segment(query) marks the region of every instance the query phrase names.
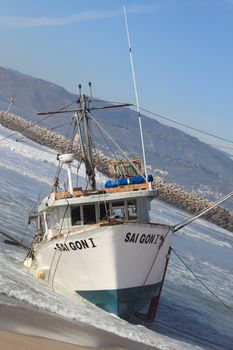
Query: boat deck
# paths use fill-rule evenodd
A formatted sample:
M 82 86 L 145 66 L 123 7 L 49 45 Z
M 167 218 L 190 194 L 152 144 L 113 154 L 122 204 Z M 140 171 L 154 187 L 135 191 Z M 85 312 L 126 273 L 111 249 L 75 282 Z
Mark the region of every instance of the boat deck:
M 90 196 L 108 193 L 116 193 L 129 192 L 143 190 L 150 190 L 151 188 L 151 184 L 149 183 L 144 183 L 142 184 L 138 184 L 122 186 L 97 190 L 86 190 L 84 191 L 80 189 L 76 190 L 74 190 L 73 195 L 69 192 L 56 192 L 55 194 L 55 198 L 56 200 L 74 197 Z

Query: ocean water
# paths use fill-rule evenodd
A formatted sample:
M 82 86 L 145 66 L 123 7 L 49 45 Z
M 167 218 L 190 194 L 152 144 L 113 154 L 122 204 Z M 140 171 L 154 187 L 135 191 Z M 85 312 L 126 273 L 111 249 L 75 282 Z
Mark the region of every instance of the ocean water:
M 103 311 L 76 295 L 66 295 L 61 292 L 55 292 L 45 284 L 38 281 L 24 271 L 22 265 L 26 252 L 21 248 L 4 244 L 4 237 L 0 235 L 0 303 L 16 305 L 26 303 L 71 319 L 103 329 L 137 341 L 163 349 L 171 350 L 180 349 L 233 349 L 233 234 L 218 227 L 202 220 L 198 221 L 175 234 L 172 240 L 172 247 L 182 258 L 188 266 L 208 287 L 223 303 L 207 290 L 172 252 L 156 320 L 152 322 L 144 322 L 138 319 L 133 319 L 133 324 L 129 323 Z M 33 234 L 33 227 L 27 226 L 27 219 L 30 212 L 35 206 L 38 200 L 49 191 L 52 177 L 57 169 L 56 152 L 24 139 L 20 143 L 11 139 L 1 140 L 11 132 L 4 128 L 0 128 L 0 230 L 4 231 L 18 239 L 24 239 L 24 244 L 30 244 Z M 154 199 L 151 206 L 151 219 L 156 222 L 176 224 L 186 217 L 186 213 Z M 83 183 L 84 169 L 79 180 L 79 186 Z

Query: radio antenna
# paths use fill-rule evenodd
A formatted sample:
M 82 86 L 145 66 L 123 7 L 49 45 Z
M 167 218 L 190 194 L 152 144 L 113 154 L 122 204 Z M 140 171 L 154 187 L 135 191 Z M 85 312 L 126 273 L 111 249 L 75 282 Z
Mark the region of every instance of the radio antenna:
M 145 177 L 147 183 L 148 180 L 147 169 L 146 162 L 145 149 L 144 144 L 144 140 L 142 128 L 141 115 L 140 111 L 138 95 L 136 82 L 134 66 L 133 60 L 132 51 L 131 45 L 129 32 L 128 25 L 126 10 L 125 6 L 123 6 L 125 21 L 126 30 L 127 34 L 128 43 L 129 51 L 131 66 L 132 73 L 133 79 L 134 89 L 136 101 L 137 110 L 139 123 L 140 132 L 142 148 L 143 158 L 144 167 L 145 173 Z
M 6 111 L 8 113 L 10 110 L 12 106 L 16 100 L 16 97 L 12 97 L 9 101 L 10 102 Z

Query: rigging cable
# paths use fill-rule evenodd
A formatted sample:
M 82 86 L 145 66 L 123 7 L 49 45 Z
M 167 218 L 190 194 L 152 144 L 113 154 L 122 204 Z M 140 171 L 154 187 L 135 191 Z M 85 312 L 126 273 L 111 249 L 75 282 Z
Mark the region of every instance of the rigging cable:
M 6 242 L 6 243 L 11 244 L 12 244 L 23 247 L 25 249 L 30 250 L 30 247 L 29 247 L 25 245 L 21 242 L 17 240 L 13 237 L 12 237 L 6 233 L 1 231 L 0 230 L 0 234 L 11 240 L 10 243 L 7 239 Z
M 61 251 L 59 251 L 59 255 L 55 265 L 51 282 L 51 287 L 54 288 L 54 284 L 55 276 L 57 272 L 58 267 L 61 259 L 62 253 L 63 253 L 65 249 L 63 247 Z M 59 235 L 60 234 L 62 234 L 61 232 L 63 228 L 64 221 L 67 213 L 67 210 L 70 208 L 70 204 L 66 198 L 63 199 L 65 199 L 67 203 L 65 211 L 63 216 L 61 226 Z M 83 260 L 81 254 L 79 254 L 79 257 L 85 271 L 87 275 L 88 276 L 94 290 L 94 287 L 93 282 L 89 275 L 88 271 L 86 268 Z M 48 278 L 48 283 L 50 278 L 52 266 L 54 262 L 57 251 L 58 250 L 55 250 L 50 266 L 50 268 Z M 63 242 L 62 244 L 66 245 L 67 240 L 70 236 L 69 226 L 68 227 L 68 232 L 67 232 Z M 63 236 L 65 235 L 64 233 Z M 69 223 L 67 224 L 69 225 Z
M 148 113 L 153 115 L 157 117 L 171 122 L 176 124 L 198 132 L 204 134 L 221 140 L 224 141 L 228 142 L 233 144 L 233 140 L 230 140 L 216 135 L 209 132 L 203 131 L 199 129 L 188 125 L 174 120 L 169 117 L 167 117 L 163 115 L 153 112 L 144 108 L 140 107 L 141 110 Z M 134 107 L 136 108 L 135 104 Z
M 55 181 L 54 182 L 58 180 L 59 179 L 59 175 L 62 169 L 63 164 L 59 162 L 59 163 L 56 168 L 55 176 L 54 177 Z M 33 212 L 35 208 L 38 204 L 40 199 L 41 194 L 43 191 L 45 187 L 45 185 L 44 183 L 41 189 L 37 199 L 32 209 L 31 208 L 31 212 Z M 25 229 L 24 233 L 21 239 L 21 243 L 23 243 L 24 239 L 28 229 L 28 225 Z M 50 174 L 54 166 L 54 164 L 51 165 Z M 50 193 L 52 193 L 54 186 L 54 184 L 53 185 Z M 72 123 L 68 123 L 71 127 Z M 48 178 L 52 177 L 49 174 Z M 66 124 L 64 125 L 67 125 L 67 122 Z M 13 139 L 12 141 L 14 141 Z M 71 144 L 71 141 L 70 142 Z
M 47 119 L 53 115 L 54 114 L 51 114 L 47 116 L 34 123 L 31 124 L 24 129 L 25 130 L 37 124 L 46 119 Z M 21 246 L 25 246 L 23 244 L 24 239 L 28 229 L 28 226 L 26 227 L 20 242 Z M 40 195 L 42 192 L 44 188 L 44 185 L 43 185 L 39 194 L 38 198 L 35 203 L 32 210 L 30 211 L 32 212 L 38 203 L 39 201 Z M 0 142 L 5 140 L 19 133 L 21 133 L 17 131 L 1 139 Z M 58 177 L 62 167 L 63 166 L 59 164 L 57 167 L 56 174 L 56 178 Z M 47 130 L 52 130 L 62 126 L 69 125 L 71 128 L 71 126 L 73 122 L 69 122 L 61 125 L 60 126 L 49 129 Z M 19 138 L 16 140 L 9 140 L 8 144 L 9 143 L 12 142 L 19 141 L 24 138 L 26 138 L 24 135 L 23 136 Z M 67 105 L 60 109 L 61 110 L 68 107 L 77 102 L 76 100 L 71 103 Z M 16 242 L 17 241 L 10 237 L 7 238 L 10 238 Z M 4 234 L 3 232 L 2 234 Z M 70 142 L 71 144 L 71 141 Z
M 162 248 L 163 245 L 167 237 L 167 236 L 171 230 L 171 228 L 169 225 L 168 231 L 164 234 L 166 235 L 162 236 L 159 237 L 161 241 L 159 244 L 158 250 L 156 255 L 155 256 L 151 265 L 144 281 L 143 285 L 144 287 L 146 283 L 149 276 L 154 265 L 156 261 L 161 248 Z
M 228 139 L 211 133 L 207 131 L 202 130 L 191 126 L 187 124 L 179 122 L 167 116 L 151 111 L 142 107 L 140 107 L 140 110 L 155 116 L 162 119 L 166 120 L 170 122 L 181 126 L 189 129 L 203 134 L 220 140 L 223 141 L 225 141 L 233 144 L 233 140 Z M 99 101 L 109 103 L 118 103 L 120 104 L 121 102 L 110 101 L 108 100 L 99 99 L 96 101 Z M 143 132 L 145 133 L 149 133 L 153 134 L 152 132 L 144 131 Z M 137 108 L 138 107 L 134 104 L 131 105 L 135 108 Z M 219 146 L 215 146 L 214 144 L 214 147 L 217 147 L 222 148 Z M 128 128 L 132 130 L 134 129 L 132 128 Z M 123 126 L 118 126 L 121 127 Z
M 37 142 L 30 139 L 26 136 L 21 134 L 20 130 L 15 133 L 10 135 L 9 136 L 1 140 L 0 141 L 7 139 L 7 138 L 12 136 L 18 133 L 19 134 L 22 136 L 15 139 L 11 139 L 7 141 L 9 142 L 5 142 L 5 144 L 10 144 L 12 142 L 23 142 L 29 144 L 31 144 L 36 143 L 38 148 L 44 149 L 42 148 L 45 147 L 51 148 L 51 147 L 40 144 Z M 66 126 L 72 124 L 72 122 L 67 122 L 67 123 L 59 125 L 60 126 L 50 128 L 46 128 L 47 131 L 52 131 L 61 127 Z M 25 131 L 27 129 L 26 127 Z
M 51 287 L 53 288 L 54 281 L 57 270 L 61 258 L 62 252 L 63 254 L 63 250 L 62 248 L 58 257 L 56 264 L 54 268 L 54 270 L 51 282 Z M 67 203 L 62 220 L 59 235 L 60 235 L 63 228 L 65 218 L 68 210 L 70 206 L 70 204 L 66 198 L 64 198 Z M 52 266 L 56 256 L 57 250 L 55 249 L 53 257 L 50 265 L 48 277 L 48 281 L 49 283 L 51 272 Z M 69 228 L 68 226 L 68 231 L 65 237 L 63 245 L 64 244 L 66 244 L 66 242 L 69 236 Z
M 185 127 L 189 129 L 212 137 L 218 139 L 222 141 L 225 141 L 233 144 L 233 140 L 227 139 L 216 135 L 191 126 L 177 121 L 169 117 L 148 110 L 144 108 L 140 107 L 140 110 L 144 111 L 157 117 L 168 121 L 181 126 Z M 140 128 L 125 127 L 121 125 L 112 124 L 105 121 L 103 122 L 107 124 L 117 127 L 132 130 L 138 131 L 139 129 Z M 209 146 L 217 148 L 228 149 L 232 150 L 233 148 L 215 145 L 212 145 L 207 143 Z M 8 138 L 15 135 L 21 132 L 15 132 L 11 134 L 1 139 L 0 138 L 0 142 L 3 141 Z M 120 102 L 110 101 L 101 99 L 95 100 L 98 101 L 112 103 L 122 103 Z M 55 114 L 51 114 L 51 115 L 45 117 L 37 122 L 32 124 L 33 125 L 35 125 Z M 69 124 L 70 123 L 66 123 L 49 129 L 49 130 L 53 130 L 58 128 Z M 143 130 L 144 134 L 147 134 L 156 135 L 158 134 L 149 131 Z M 75 101 L 70 104 L 62 108 L 64 109 L 78 101 Z M 26 136 L 22 136 L 22 137 L 16 140 L 17 141 L 18 141 L 24 138 Z M 26 129 L 30 127 L 31 126 L 30 124 Z M 15 140 L 10 140 L 11 143 Z M 132 106 L 136 107 L 135 105 Z
M 113 127 L 115 127 L 126 130 L 127 131 L 139 132 L 139 128 L 135 127 L 132 127 L 115 124 L 107 122 L 102 119 L 98 119 L 98 121 Z M 205 144 L 214 148 L 222 149 L 233 150 L 233 147 L 223 146 L 218 145 L 214 144 L 209 144 L 211 143 L 204 142 Z M 157 136 L 158 138 L 159 133 L 157 132 L 149 131 L 144 129 L 143 132 L 146 135 Z M 132 146 L 130 147 L 135 149 L 140 150 L 140 148 L 138 147 Z
M 163 246 L 168 235 L 171 230 L 171 228 L 169 225 L 167 232 L 163 235 L 165 236 L 159 236 L 160 241 L 159 244 L 158 249 L 154 257 L 153 256 L 153 260 L 149 267 L 148 271 L 143 283 L 142 282 L 141 288 L 142 286 L 141 290 L 139 290 L 138 294 L 137 294 L 134 302 L 135 304 L 135 306 L 143 293 L 146 285 L 146 283 L 153 268 L 155 263 L 156 263 L 157 259 L 161 249 Z M 169 250 L 168 251 L 168 255 L 170 255 Z M 166 265 L 165 267 L 165 272 L 166 270 Z
M 35 123 L 30 123 L 30 125 L 26 127 L 25 127 L 24 131 L 33 126 L 37 125 L 41 122 L 53 116 L 54 114 L 53 115 L 52 113 L 48 115 L 38 121 L 34 122 Z M 21 132 L 16 131 L 18 132 L 15 132 L 1 139 L 0 138 L 0 142 L 5 140 L 6 139 L 7 139 Z M 61 111 L 77 102 L 76 100 L 63 107 L 58 110 L 59 111 Z
M 98 162 L 98 164 L 102 165 L 103 169 L 105 166 L 105 165 L 103 161 L 101 159 L 98 152 L 96 146 L 95 148 L 94 140 L 93 142 L 93 147 L 96 153 L 96 158 Z M 105 212 L 107 220 L 109 221 L 109 214 L 110 214 L 108 209 L 107 207 L 106 194 L 107 193 L 103 194 L 102 195 L 104 199 Z M 102 172 L 98 172 L 99 177 L 102 188 L 104 188 L 104 184 L 105 180 L 103 176 Z M 98 194 L 98 205 L 100 211 L 100 194 Z M 107 141 L 104 135 L 103 136 L 103 137 L 107 143 Z M 100 129 L 99 131 L 102 133 L 102 132 Z M 114 152 L 113 155 L 115 158 Z
M 177 252 L 171 246 L 171 249 L 179 260 L 183 263 L 183 264 L 189 271 L 204 287 L 206 289 L 225 307 L 232 312 L 233 312 L 233 311 L 232 307 L 228 305 L 218 296 L 203 282 L 201 278 L 197 276 L 197 275 L 185 262 Z
M 99 128 L 96 129 L 98 130 L 100 134 L 103 138 L 106 143 L 106 144 L 110 150 L 113 158 L 116 160 L 117 160 L 116 156 L 113 149 L 111 145 L 108 141 L 105 135 L 101 129 Z M 94 149 L 97 150 L 97 148 Z M 102 164 L 104 164 L 103 161 Z
M 103 132 L 114 144 L 124 156 L 131 165 L 135 171 L 141 175 L 146 181 L 147 183 L 147 180 L 144 175 L 140 172 L 130 160 L 127 155 L 126 152 L 124 152 L 118 144 L 113 138 L 112 136 L 108 134 L 106 130 L 101 126 L 95 118 L 88 112 L 89 117 L 93 120 L 96 124 Z

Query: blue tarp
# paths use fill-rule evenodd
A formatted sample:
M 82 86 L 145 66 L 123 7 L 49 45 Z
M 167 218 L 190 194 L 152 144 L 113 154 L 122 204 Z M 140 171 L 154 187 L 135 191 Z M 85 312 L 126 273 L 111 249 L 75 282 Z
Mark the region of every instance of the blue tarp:
M 145 183 L 145 178 L 142 176 L 133 176 L 135 177 L 125 178 L 121 178 L 114 180 L 110 180 L 106 181 L 105 186 L 105 188 L 113 188 L 115 187 L 128 185 L 133 184 L 140 184 Z M 153 177 L 152 175 L 148 175 L 148 181 L 151 182 L 153 181 Z

